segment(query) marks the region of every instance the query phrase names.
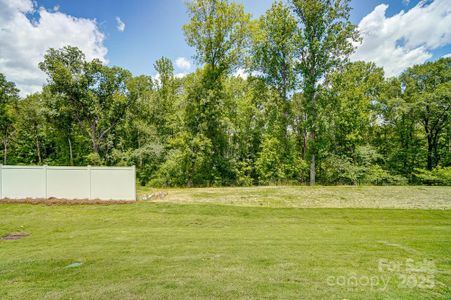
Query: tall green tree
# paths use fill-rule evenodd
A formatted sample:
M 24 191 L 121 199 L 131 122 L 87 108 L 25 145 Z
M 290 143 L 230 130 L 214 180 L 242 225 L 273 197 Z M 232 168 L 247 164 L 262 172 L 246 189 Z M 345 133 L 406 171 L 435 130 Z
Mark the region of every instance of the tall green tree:
M 324 84 L 323 94 L 321 100 L 323 109 L 324 121 L 330 125 L 327 131 L 321 134 L 326 135 L 329 143 L 330 143 L 328 151 L 339 155 L 353 156 L 358 146 L 361 146 L 372 143 L 372 136 L 382 120 L 378 119 L 377 105 L 380 103 L 382 90 L 385 86 L 384 73 L 382 68 L 377 67 L 374 63 L 356 62 L 350 63 L 328 75 Z
M 248 31 L 248 24 L 250 19 L 250 15 L 245 13 L 243 5 L 225 0 L 195 0 L 187 3 L 190 20 L 183 28 L 188 45 L 196 49 L 196 57 L 198 62 L 205 65 L 212 72 L 214 77 L 218 77 L 231 71 L 242 58 L 242 52 L 246 42 Z
M 43 95 L 38 93 L 27 96 L 24 100 L 20 100 L 17 111 L 16 132 L 15 154 L 17 162 L 21 163 L 42 165 L 44 162 L 49 164 L 49 159 L 51 155 L 52 145 L 57 142 L 52 135 L 50 123 L 46 122 L 45 116 L 45 105 Z
M 427 169 L 430 170 L 437 166 L 440 160 L 439 153 L 439 149 L 440 137 L 442 133 L 447 134 L 446 130 L 449 125 L 451 106 L 451 58 L 443 58 L 433 62 L 429 62 L 422 65 L 413 66 L 404 72 L 401 76 L 401 82 L 405 90 L 405 97 L 408 102 L 412 103 L 412 113 L 416 114 L 423 128 L 427 142 Z M 446 144 L 448 143 L 448 139 L 446 139 Z
M 295 69 L 295 63 L 298 39 L 298 33 L 297 22 L 290 9 L 282 2 L 279 1 L 274 3 L 270 9 L 258 20 L 252 34 L 252 44 L 251 51 L 252 69 L 258 72 L 268 85 L 276 89 L 283 100 L 287 101 L 288 95 L 295 87 L 295 82 L 296 76 Z
M 0 72 L 0 131 L 1 137 L 3 157 L 3 164 L 7 164 L 8 160 L 8 147 L 11 141 L 14 130 L 14 110 L 17 106 L 19 95 L 18 97 L 19 90 L 16 88 L 14 83 L 7 81 L 5 76 Z
M 274 3 L 270 9 L 261 17 L 253 28 L 251 54 L 250 52 L 252 70 L 256 72 L 257 76 L 263 80 L 270 89 L 273 89 L 277 93 L 269 94 L 265 102 L 265 109 L 267 112 L 267 134 L 271 134 L 271 139 L 278 139 L 271 141 L 268 136 L 263 142 L 262 151 L 270 151 L 266 148 L 276 145 L 280 145 L 278 151 L 274 152 L 278 157 L 277 161 L 280 163 L 279 170 L 286 170 L 283 166 L 291 155 L 290 150 L 288 129 L 292 123 L 291 119 L 292 115 L 289 96 L 295 88 L 296 80 L 295 63 L 298 39 L 298 33 L 297 22 L 290 9 L 283 2 L 279 1 Z M 281 174 L 284 172 L 275 172 L 275 174 Z M 286 177 L 284 174 L 279 177 Z
M 350 0 L 292 0 L 292 6 L 298 18 L 298 25 L 300 33 L 298 48 L 299 53 L 297 66 L 302 77 L 302 83 L 301 85 L 305 101 L 307 113 L 307 123 L 309 134 L 310 176 L 310 183 L 315 185 L 316 171 L 316 160 L 317 152 L 316 137 L 318 125 L 318 94 L 320 80 L 331 71 L 335 69 L 342 64 L 354 49 L 352 42 L 358 40 L 358 33 L 356 27 L 349 21 L 350 11 Z
M 381 94 L 380 101 L 376 108 L 379 119 L 380 126 L 373 136 L 373 144 L 386 159 L 387 167 L 394 172 L 403 175 L 412 181 L 415 168 L 423 167 L 425 160 L 425 148 L 419 122 L 417 117 L 413 111 L 414 105 L 404 96 L 402 82 L 397 78 L 389 78 L 385 82 L 381 90 Z
M 86 61 L 84 54 L 78 48 L 67 46 L 61 49 L 49 49 L 43 61 L 39 66 L 49 76 L 48 85 L 49 92 L 62 98 L 63 105 L 67 106 L 80 128 L 90 138 L 92 152 L 89 159 L 94 163 L 106 163 L 108 154 L 114 144 L 114 131 L 119 124 L 124 121 L 124 117 L 133 98 L 129 97 L 126 85 L 131 76 L 129 72 L 118 67 L 109 67 L 104 65 L 98 60 Z
M 177 114 L 175 110 L 178 101 L 176 93 L 177 83 L 174 74 L 174 68 L 170 59 L 163 57 L 155 61 L 154 67 L 159 76 L 159 83 L 155 94 L 154 95 L 152 103 L 152 113 L 151 111 L 152 121 L 157 127 L 158 132 L 164 141 L 165 140 L 175 133 L 177 124 Z
M 211 179 L 215 181 L 224 179 L 231 176 L 229 162 L 227 155 L 228 140 L 226 126 L 224 119 L 227 109 L 224 88 L 225 77 L 233 71 L 242 58 L 242 54 L 248 35 L 248 24 L 250 16 L 244 12 L 243 6 L 226 0 L 196 0 L 188 3 L 188 9 L 190 21 L 183 27 L 188 44 L 196 49 L 196 55 L 197 61 L 204 66 L 193 78 L 194 80 L 188 88 L 188 98 L 185 115 L 187 128 L 194 136 L 201 135 L 200 140 L 206 139 L 210 141 L 213 148 L 211 157 L 205 163 L 210 165 L 210 171 Z

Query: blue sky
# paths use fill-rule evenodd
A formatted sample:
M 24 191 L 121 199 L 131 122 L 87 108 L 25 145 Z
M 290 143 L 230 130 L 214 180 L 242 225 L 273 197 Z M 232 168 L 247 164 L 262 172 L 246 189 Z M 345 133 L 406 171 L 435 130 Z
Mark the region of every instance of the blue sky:
M 38 0 L 31 4 L 31 0 L 0 0 L 0 6 L 8 7 L 4 13 L 0 12 L 0 28 L 23 31 L 0 39 L 0 54 L 6 58 L 8 52 L 13 56 L 8 64 L 0 63 L 0 71 L 16 80 L 21 88 L 35 91 L 43 80 L 42 75 L 34 74 L 31 68 L 40 58 L 47 47 L 57 47 L 66 43 L 78 45 L 87 53 L 89 58 L 101 57 L 111 65 L 116 65 L 126 68 L 136 75 L 141 74 L 156 75 L 152 65 L 158 57 L 165 56 L 174 61 L 181 57 L 186 61 L 192 61 L 193 49 L 186 45 L 181 27 L 188 21 L 184 0 L 130 0 L 126 1 L 102 0 Z M 449 0 L 424 1 L 423 7 L 418 7 L 418 0 L 352 0 L 351 22 L 361 24 L 365 39 L 364 44 L 355 55 L 354 59 L 370 60 L 386 67 L 388 75 L 395 75 L 405 67 L 451 53 L 451 12 L 448 8 Z M 257 17 L 264 13 L 274 0 L 236 0 L 244 4 L 246 11 Z M 30 49 L 35 49 L 36 54 L 28 69 L 19 71 L 24 63 L 15 62 L 22 49 L 14 49 L 23 44 L 23 60 L 30 53 Z M 176 65 L 176 72 L 182 73 L 191 71 L 196 67 L 182 64 Z M 18 10 L 31 21 L 27 32 L 23 24 L 27 21 L 14 15 Z M 120 19 L 126 26 L 123 31 L 118 30 L 116 18 Z M 426 22 L 426 29 L 416 25 L 416 19 Z M 33 80 L 21 77 L 28 72 L 32 75 Z M 33 35 L 30 41 L 25 42 L 26 34 Z M 398 47 L 400 42 L 405 43 L 404 48 Z M 361 22 L 366 16 L 366 22 Z
M 47 8 L 59 7 L 59 11 L 78 17 L 96 19 L 100 30 L 106 34 L 105 45 L 108 49 L 107 58 L 111 64 L 121 66 L 130 70 L 135 74 L 146 74 L 153 73 L 153 62 L 163 55 L 174 60 L 178 57 L 190 58 L 194 53 L 193 49 L 186 45 L 181 27 L 188 21 L 185 0 L 130 0 L 126 1 L 100 0 L 91 1 L 87 0 L 38 0 L 38 4 Z M 353 9 L 351 17 L 352 22 L 358 24 L 361 19 L 372 11 L 378 4 L 385 3 L 389 5 L 386 15 L 390 16 L 413 7 L 419 1 L 408 1 L 392 0 L 388 1 L 372 0 L 353 0 L 352 5 Z M 237 2 L 243 3 L 246 11 L 257 17 L 264 13 L 271 5 L 274 0 L 242 0 Z M 117 30 L 116 17 L 120 18 L 125 23 L 125 30 L 121 32 Z M 438 51 L 444 54 L 451 51 L 449 45 Z

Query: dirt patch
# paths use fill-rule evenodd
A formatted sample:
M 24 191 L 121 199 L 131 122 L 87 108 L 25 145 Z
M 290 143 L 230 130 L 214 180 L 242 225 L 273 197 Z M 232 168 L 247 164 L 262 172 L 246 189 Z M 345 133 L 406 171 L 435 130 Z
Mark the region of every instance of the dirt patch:
M 151 194 L 146 194 L 142 196 L 140 196 L 139 200 L 161 200 L 165 198 L 168 194 L 167 192 L 161 191 L 159 192 L 155 192 Z
M 55 198 L 43 199 L 27 198 L 25 199 L 1 199 L 0 204 L 31 204 L 35 205 L 39 204 L 52 205 L 106 205 L 127 204 L 131 204 L 136 203 L 136 201 L 128 200 L 103 200 L 95 199 L 91 200 L 87 199 L 76 199 L 72 200 L 66 199 L 59 199 Z
M 22 232 L 18 232 L 14 233 L 11 233 L 0 238 L 0 240 L 18 240 L 23 238 L 30 235 L 28 234 L 30 233 Z

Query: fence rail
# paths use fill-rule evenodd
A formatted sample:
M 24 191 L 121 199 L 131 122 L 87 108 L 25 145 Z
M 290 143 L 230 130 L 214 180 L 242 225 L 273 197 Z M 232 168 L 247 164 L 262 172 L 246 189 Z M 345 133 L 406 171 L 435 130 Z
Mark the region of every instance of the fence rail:
M 0 165 L 0 199 L 8 198 L 13 199 L 35 198 L 88 199 L 113 200 L 136 200 L 136 172 L 135 167 L 97 167 L 89 166 L 85 167 L 30 166 L 18 166 Z

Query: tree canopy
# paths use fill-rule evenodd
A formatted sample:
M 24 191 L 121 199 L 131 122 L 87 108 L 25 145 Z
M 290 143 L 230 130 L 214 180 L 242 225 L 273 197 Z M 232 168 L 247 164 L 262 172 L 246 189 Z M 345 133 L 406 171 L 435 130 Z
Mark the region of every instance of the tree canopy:
M 78 48 L 67 46 L 60 49 L 49 49 L 39 66 L 48 76 L 41 92 L 21 98 L 15 85 L 0 74 L 0 125 L 2 164 L 94 165 L 136 165 L 139 183 L 157 186 L 189 186 L 279 184 L 451 184 L 451 58 L 444 58 L 411 67 L 398 76 L 387 78 L 382 68 L 371 62 L 349 62 L 348 58 L 359 39 L 357 28 L 349 20 L 350 0 L 301 0 L 277 1 L 259 19 L 252 19 L 243 5 L 226 0 L 194 0 L 187 3 L 189 20 L 183 28 L 187 43 L 195 49 L 198 69 L 183 77 L 175 76 L 173 62 L 164 56 L 153 63 L 158 76 L 134 76 L 123 68 L 106 65 L 97 60 L 88 60 Z

